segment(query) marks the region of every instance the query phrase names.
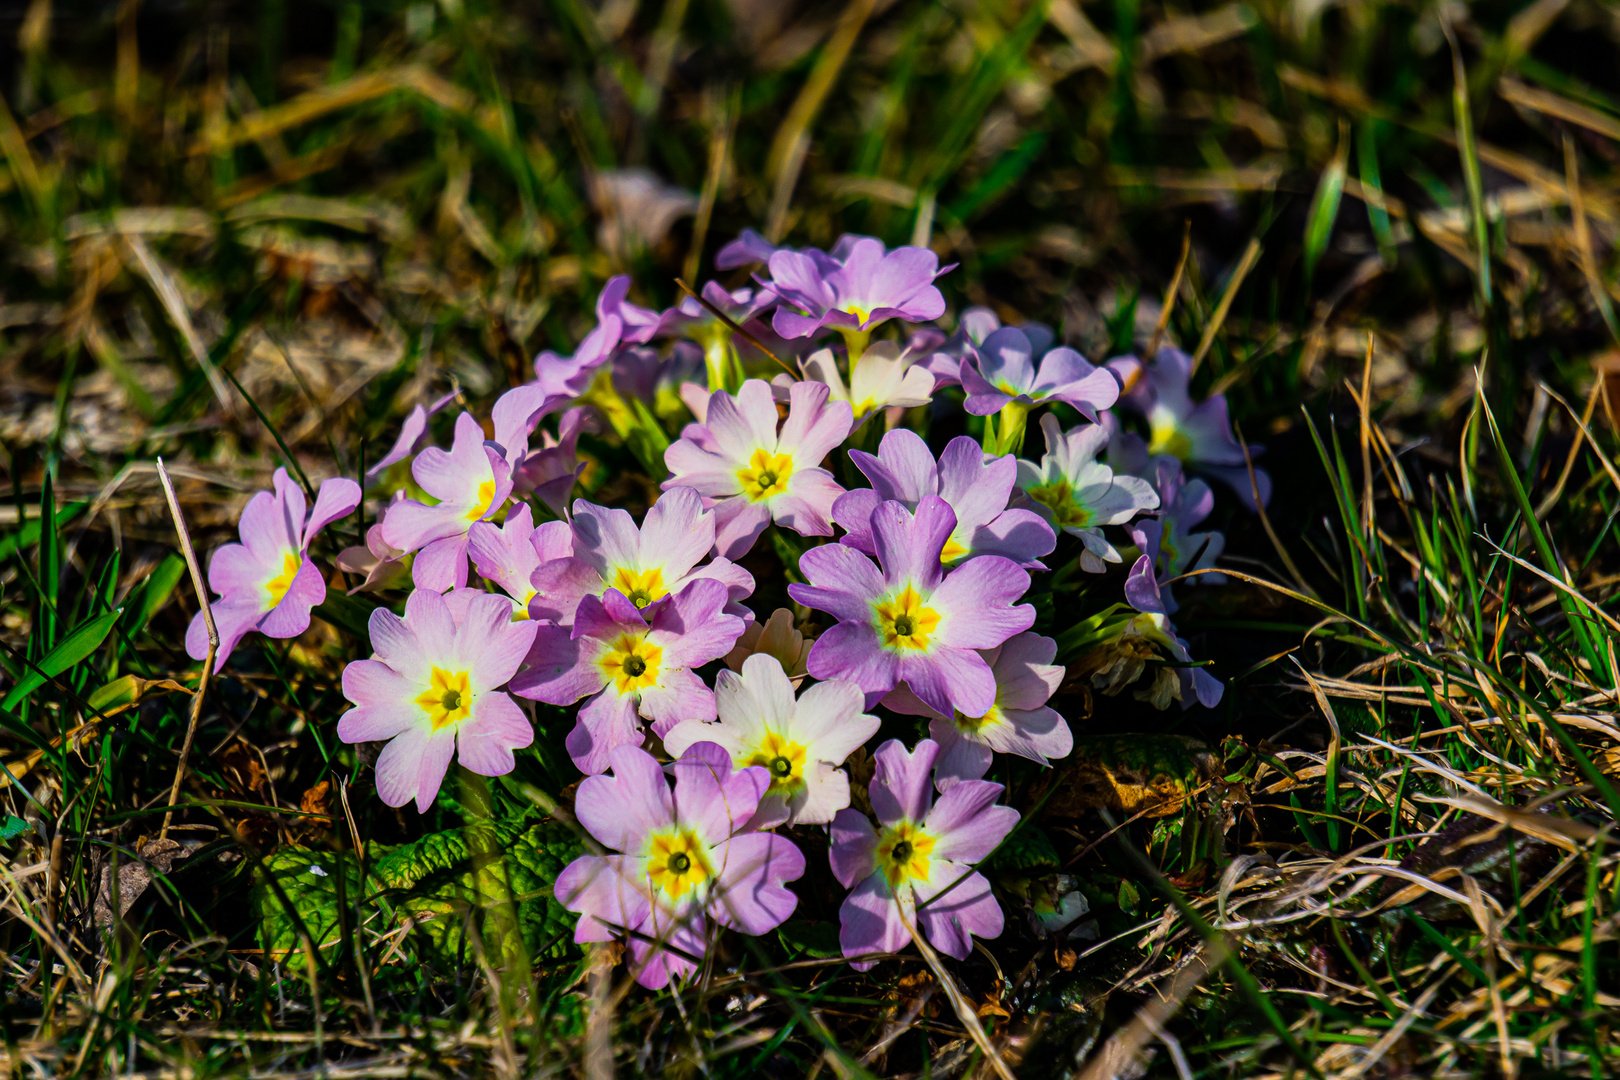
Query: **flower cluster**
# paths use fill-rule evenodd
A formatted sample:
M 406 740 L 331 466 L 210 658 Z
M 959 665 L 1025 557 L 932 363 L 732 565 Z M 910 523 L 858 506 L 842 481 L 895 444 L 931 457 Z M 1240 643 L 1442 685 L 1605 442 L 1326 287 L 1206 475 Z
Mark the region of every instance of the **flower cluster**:
M 627 276 L 609 280 L 596 305 L 597 324 L 570 357 L 542 352 L 532 381 L 502 393 L 485 421 L 464 410 L 433 428 L 456 394 L 409 414 L 392 449 L 366 475 L 376 522 L 337 559 L 356 593 L 408 595 L 370 613 L 370 656 L 346 666 L 341 740 L 384 744 L 373 771 L 384 804 L 430 809 L 453 761 L 483 776 L 504 775 L 537 738 L 562 747 L 582 775 L 572 812 L 597 845 L 557 879 L 555 897 L 578 915 L 577 942 L 625 940 L 636 978 L 651 988 L 695 972 L 720 929 L 762 935 L 794 913 L 806 855 L 784 829 L 820 826 L 833 876 L 843 885 L 841 948 L 861 968 L 921 937 L 955 958 L 1004 929 L 998 894 L 977 868 L 1020 822 L 989 775 L 1000 754 L 1045 767 L 1072 753 L 1075 733 L 1051 702 L 1068 678 L 1166 706 L 1216 705 L 1223 689 L 1175 632 L 1170 581 L 1189 575 L 1208 584 L 1224 538 L 1202 527 L 1215 508 L 1210 475 L 1252 506 L 1271 486 L 1232 434 L 1222 398 L 1193 403 L 1190 360 L 1176 349 L 1094 365 L 1040 324 L 1005 326 L 986 309 L 963 311 L 950 335 L 931 324 L 946 313 L 934 252 L 848 236 L 830 250 L 779 248 L 748 232 L 718 253 L 720 268 L 755 267 L 754 285 L 730 291 L 712 282 L 665 311 L 635 305 Z M 223 665 L 250 630 L 279 639 L 302 634 L 327 588 L 310 550 L 321 529 L 362 504 L 361 484 L 327 479 L 307 510 L 305 493 L 281 470 L 241 515 L 241 543 L 219 548 L 209 569 Z M 593 433 L 646 469 L 650 502 L 642 515 L 591 500 L 613 486 Z M 796 610 L 755 611 L 755 571 L 785 576 Z M 968 430 L 935 452 L 919 429 L 941 414 Z M 208 643 L 200 615 L 186 641 L 200 659 Z M 1024 446 L 1032 417 L 1045 444 L 1038 458 Z M 873 740 L 919 727 L 927 719 L 927 738 Z M 871 762 L 870 784 L 854 781 L 852 761 Z

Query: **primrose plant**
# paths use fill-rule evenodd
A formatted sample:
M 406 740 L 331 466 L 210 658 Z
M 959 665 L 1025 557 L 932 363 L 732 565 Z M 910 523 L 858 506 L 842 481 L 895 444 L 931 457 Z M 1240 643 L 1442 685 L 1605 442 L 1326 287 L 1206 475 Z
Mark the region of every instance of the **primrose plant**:
M 554 883 L 580 943 L 623 941 L 634 977 L 648 988 L 695 976 L 723 933 L 766 935 L 796 912 L 811 881 L 839 883 L 840 940 L 849 962 L 865 968 L 919 940 L 956 959 L 1004 931 L 1003 896 L 981 866 L 1014 830 L 1034 771 L 1062 767 L 1076 736 L 1060 709 L 1065 686 L 1135 694 L 1158 708 L 1218 705 L 1223 688 L 1176 632 L 1170 577 L 1219 583 L 1212 477 L 1251 505 L 1270 496 L 1270 482 L 1233 434 L 1223 398 L 1193 399 L 1191 362 L 1177 349 L 1095 365 L 1040 324 L 1006 326 L 986 309 L 968 309 L 947 334 L 940 262 L 932 251 L 846 236 L 829 250 L 778 248 L 750 231 L 719 251 L 718 267 L 754 269 L 747 288 L 708 283 L 667 310 L 635 304 L 628 276 L 609 280 L 596 305 L 597 322 L 570 356 L 542 352 L 532 380 L 501 393 L 486 420 L 453 406 L 458 390 L 409 413 L 392 448 L 363 480 L 326 479 L 312 499 L 280 469 L 241 513 L 239 541 L 216 550 L 209 571 L 221 664 L 240 663 L 248 634 L 283 640 L 305 633 L 332 580 L 314 554 L 322 531 L 360 508 L 361 543 L 338 556 L 356 603 L 370 604 L 370 655 L 346 666 L 340 740 L 381 745 L 372 769 L 382 803 L 430 812 L 454 764 L 481 776 L 572 767 L 581 775 L 571 812 L 595 844 Z M 770 613 L 756 592 L 758 574 L 800 606 Z M 806 874 L 806 845 L 821 846 L 829 873 Z M 185 644 L 200 660 L 208 640 L 200 615 Z M 1025 447 L 1030 419 L 1040 428 L 1045 453 Z M 934 423 L 957 437 L 928 440 Z

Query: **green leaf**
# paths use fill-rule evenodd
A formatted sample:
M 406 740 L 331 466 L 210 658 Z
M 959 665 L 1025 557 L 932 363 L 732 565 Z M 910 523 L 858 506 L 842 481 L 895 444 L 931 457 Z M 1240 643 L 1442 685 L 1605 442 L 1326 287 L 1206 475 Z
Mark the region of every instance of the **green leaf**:
M 0 538 L 0 561 L 20 551 L 38 545 L 41 534 L 41 521 L 37 518 L 26 521 L 15 532 Z M 69 503 L 56 510 L 55 518 L 58 526 L 70 521 L 85 509 L 86 503 Z
M 152 616 L 166 604 L 186 571 L 186 564 L 178 554 L 170 553 L 148 576 L 138 596 L 133 602 L 126 602 L 126 610 L 129 614 L 126 630 L 127 636 L 134 638 L 145 628 Z
M 1062 868 L 1061 860 L 1048 835 L 1034 824 L 1026 824 L 1009 836 L 985 863 L 984 868 L 998 875 L 1026 877 L 1034 877 L 1057 872 Z
M 842 948 L 839 941 L 839 926 L 832 922 L 789 919 L 778 928 L 778 936 L 785 948 L 795 956 L 807 956 L 817 959 L 826 959 L 842 956 Z
M 363 889 L 351 860 L 313 849 L 283 848 L 267 859 L 255 880 L 251 899 L 263 947 L 295 966 L 303 965 L 296 925 L 266 880 L 267 875 L 281 886 L 318 948 L 329 947 L 339 939 L 336 878 L 343 863 L 351 924 L 387 925 L 416 920 L 409 942 L 418 961 L 452 966 L 472 954 L 466 933 L 470 916 L 488 945 L 498 938 L 483 929 L 498 907 L 512 903 L 524 947 L 530 955 L 563 956 L 571 950 L 575 917 L 551 896 L 557 874 L 583 850 L 570 829 L 553 820 L 526 828 L 482 825 L 432 834 L 392 849 L 373 848 L 376 858 Z
M 371 603 L 359 597 L 329 590 L 325 601 L 313 608 L 313 614 L 335 627 L 363 641 L 369 641 L 369 619 L 371 614 L 379 605 Z
M 0 841 L 9 840 L 32 830 L 32 826 L 22 818 L 8 814 L 0 824 Z
M 92 654 L 104 641 L 123 609 L 105 613 L 81 625 L 37 663 L 38 671 L 29 669 L 0 703 L 0 709 L 11 711 L 48 678 L 62 673 Z
M 1341 125 L 1339 144 L 1334 156 L 1320 177 L 1306 226 L 1304 245 L 1304 264 L 1307 283 L 1313 279 L 1317 263 L 1325 252 L 1335 224 L 1341 201 L 1345 181 L 1349 148 L 1348 127 Z

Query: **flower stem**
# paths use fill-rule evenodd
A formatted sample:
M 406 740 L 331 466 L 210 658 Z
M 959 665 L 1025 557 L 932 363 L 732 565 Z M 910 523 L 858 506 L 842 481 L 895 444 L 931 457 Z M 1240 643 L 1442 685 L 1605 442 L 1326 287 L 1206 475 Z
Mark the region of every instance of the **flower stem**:
M 991 452 L 1000 455 L 1021 452 L 1025 433 L 1028 414 L 1030 409 L 1030 405 L 1014 400 L 1004 405 L 998 414 L 995 447 Z M 988 422 L 985 430 L 989 430 Z
M 870 343 L 871 330 L 858 330 L 840 327 L 839 331 L 845 342 L 848 355 L 848 369 L 851 374 Z

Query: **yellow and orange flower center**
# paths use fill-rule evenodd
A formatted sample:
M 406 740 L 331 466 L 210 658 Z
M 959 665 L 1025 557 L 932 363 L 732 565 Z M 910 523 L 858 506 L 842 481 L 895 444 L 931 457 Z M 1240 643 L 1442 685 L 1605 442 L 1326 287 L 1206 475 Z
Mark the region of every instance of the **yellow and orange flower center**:
M 692 830 L 652 835 L 647 855 L 647 871 L 651 883 L 662 890 L 673 900 L 678 901 L 690 890 L 705 883 L 712 874 L 704 845 Z
M 619 637 L 610 650 L 602 655 L 599 662 L 609 682 L 613 683 L 621 695 L 637 692 L 657 683 L 662 649 L 647 642 L 642 633 L 627 633 Z
M 302 565 L 302 559 L 298 553 L 287 551 L 283 557 L 282 572 L 266 581 L 264 587 L 269 595 L 271 608 L 279 604 L 291 587 L 294 580 Z
M 1192 440 L 1179 426 L 1174 415 L 1167 409 L 1155 408 L 1149 418 L 1150 429 L 1149 454 L 1170 454 L 1183 461 L 1190 457 L 1192 450 Z
M 1065 479 L 1029 489 L 1027 494 L 1037 502 L 1049 508 L 1055 524 L 1061 527 L 1085 528 L 1089 526 L 1094 516 L 1092 511 L 1079 502 L 1069 481 Z
M 901 592 L 885 600 L 873 604 L 880 641 L 888 648 L 922 650 L 928 648 L 929 639 L 941 620 L 940 613 L 924 605 L 923 599 L 909 583 Z
M 479 486 L 476 501 L 466 514 L 466 520 L 471 521 L 482 520 L 491 510 L 496 490 L 496 482 L 491 479 L 482 482 Z
M 472 703 L 469 672 L 448 672 L 436 666 L 431 669 L 429 688 L 416 699 L 416 703 L 425 710 L 434 733 L 459 724 L 469 716 Z
M 937 842 L 936 838 L 922 831 L 920 827 L 910 822 L 903 821 L 882 829 L 876 851 L 878 864 L 893 888 L 909 878 L 927 882 L 929 875 L 929 857 Z
M 661 568 L 639 571 L 624 567 L 616 568 L 610 583 L 612 587 L 618 590 L 638 608 L 643 608 L 666 595 L 668 590 L 663 580 Z
M 807 760 L 807 747 L 790 741 L 774 732 L 767 731 L 746 759 L 738 762 L 739 767 L 762 766 L 770 772 L 770 791 L 780 793 L 794 790 L 802 784 L 804 770 Z
M 736 472 L 744 493 L 751 501 L 760 501 L 784 493 L 794 469 L 792 457 L 786 454 L 768 455 L 763 448 L 754 450 L 748 466 Z

